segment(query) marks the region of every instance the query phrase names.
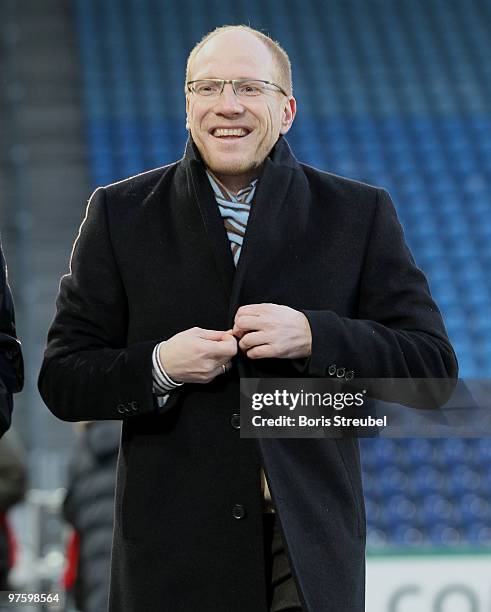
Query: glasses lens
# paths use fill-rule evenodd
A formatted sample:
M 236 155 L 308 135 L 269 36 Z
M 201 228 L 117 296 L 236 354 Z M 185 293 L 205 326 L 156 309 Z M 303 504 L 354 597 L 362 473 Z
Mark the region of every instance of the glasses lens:
M 215 96 L 220 94 L 221 88 L 221 83 L 209 80 L 202 80 L 196 82 L 192 84 L 192 90 L 197 94 L 201 96 Z
M 236 89 L 237 95 L 247 97 L 252 97 L 260 95 L 264 93 L 266 89 L 265 84 L 260 81 L 253 81 L 243 81 L 236 83 Z

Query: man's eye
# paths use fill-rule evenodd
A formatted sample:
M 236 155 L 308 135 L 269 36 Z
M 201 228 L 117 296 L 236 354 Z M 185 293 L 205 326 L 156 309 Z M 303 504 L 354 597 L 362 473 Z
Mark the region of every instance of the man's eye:
M 247 95 L 257 95 L 262 92 L 260 91 L 262 90 L 260 86 L 256 84 L 250 83 L 245 83 L 239 86 L 239 93 L 241 93 Z
M 197 85 L 196 89 L 198 93 L 205 94 L 209 94 L 214 93 L 218 91 L 218 87 L 216 84 L 210 83 L 205 83 Z

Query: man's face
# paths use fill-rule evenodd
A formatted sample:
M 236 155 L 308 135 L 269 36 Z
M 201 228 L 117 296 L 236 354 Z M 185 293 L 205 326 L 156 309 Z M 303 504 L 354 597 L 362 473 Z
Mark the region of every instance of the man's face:
M 239 188 L 257 175 L 257 171 L 278 139 L 279 135 L 288 132 L 295 116 L 296 107 L 295 100 L 272 88 L 260 96 L 248 98 L 239 98 L 234 94 L 231 84 L 226 84 L 221 95 L 212 99 L 188 92 L 186 98 L 187 125 L 206 165 L 230 188 Z M 268 49 L 251 33 L 240 31 L 229 31 L 215 36 L 199 51 L 190 69 L 190 80 L 213 78 L 222 79 L 238 79 L 247 78 L 265 80 L 279 84 L 276 66 Z M 220 129 L 242 128 L 243 136 L 226 136 Z

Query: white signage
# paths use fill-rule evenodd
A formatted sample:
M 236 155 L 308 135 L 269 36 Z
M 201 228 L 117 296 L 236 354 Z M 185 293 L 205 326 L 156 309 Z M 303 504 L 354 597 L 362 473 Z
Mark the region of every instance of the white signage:
M 366 612 L 491 612 L 491 550 L 489 554 L 459 554 L 445 555 L 441 554 L 396 556 L 369 556 L 367 560 L 367 577 Z

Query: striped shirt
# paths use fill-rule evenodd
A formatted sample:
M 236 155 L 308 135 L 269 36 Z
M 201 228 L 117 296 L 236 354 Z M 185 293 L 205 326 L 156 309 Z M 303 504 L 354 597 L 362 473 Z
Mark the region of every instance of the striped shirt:
M 221 214 L 230 244 L 235 264 L 237 266 L 240 254 L 251 205 L 255 192 L 258 180 L 256 179 L 246 187 L 240 190 L 235 195 L 231 192 L 207 169 L 207 175 L 214 192 L 215 197 Z

